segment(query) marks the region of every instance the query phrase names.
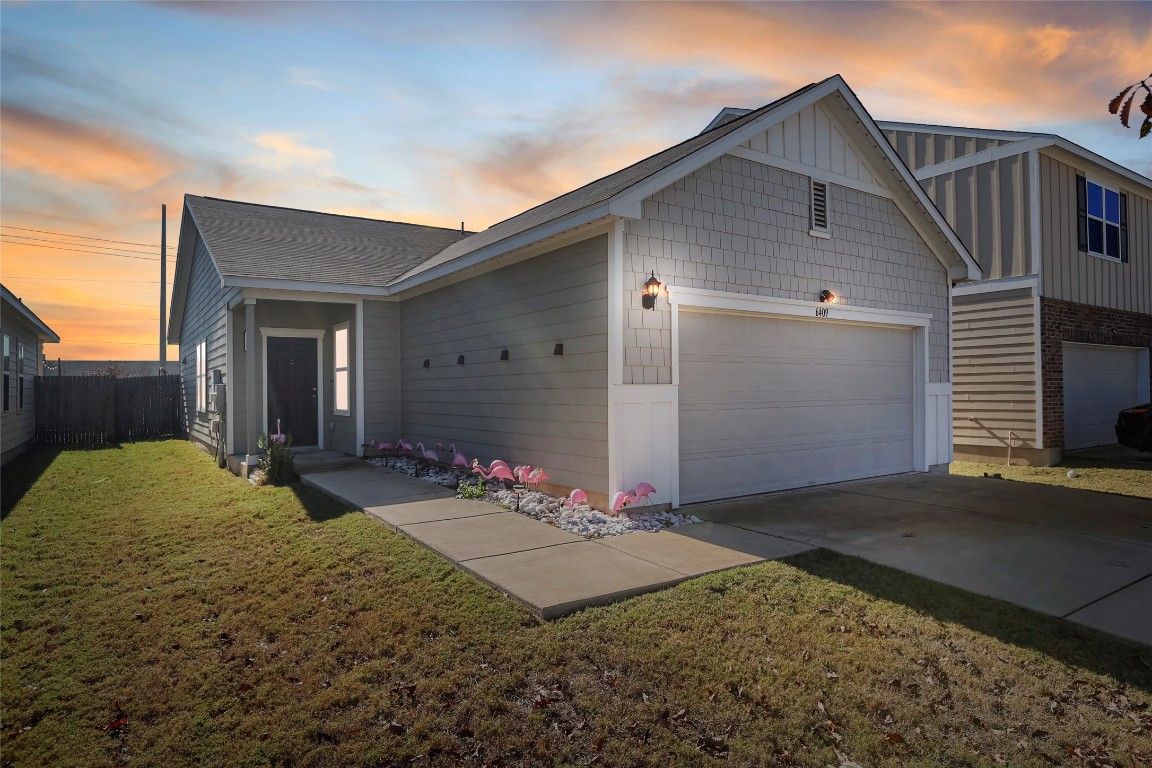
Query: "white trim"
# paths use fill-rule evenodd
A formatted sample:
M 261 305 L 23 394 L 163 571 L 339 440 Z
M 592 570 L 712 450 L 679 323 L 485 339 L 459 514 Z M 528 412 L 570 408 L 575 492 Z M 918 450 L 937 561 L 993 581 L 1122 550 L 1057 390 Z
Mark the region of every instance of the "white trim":
M 913 401 L 914 469 L 927 472 L 928 451 L 926 446 L 928 394 L 941 395 L 946 388 L 950 403 L 951 383 L 930 384 L 930 339 L 931 315 L 927 314 L 865 307 L 858 307 L 748 294 L 734 294 L 715 290 L 669 285 L 667 290 L 671 309 L 673 387 L 677 390 L 680 383 L 680 312 L 682 307 L 690 310 L 727 312 L 795 318 L 819 322 L 859 323 L 868 325 L 900 327 L 913 331 Z M 672 474 L 671 507 L 680 507 L 679 466 L 679 439 L 677 430 L 674 456 L 670 458 L 677 470 Z M 828 311 L 824 317 L 817 314 L 822 310 Z
M 1039 151 L 1033 150 L 1028 153 L 1030 194 L 1029 207 L 1030 246 L 1032 262 L 1032 273 L 1037 276 L 1038 284 L 1042 284 L 1043 270 L 1043 251 L 1042 230 Z
M 358 300 L 355 309 L 355 390 L 356 424 L 356 456 L 362 456 L 365 439 L 365 430 L 366 418 L 365 409 L 364 378 L 365 343 L 364 334 L 364 300 Z
M 346 417 L 351 416 L 352 406 L 352 388 L 351 365 L 353 358 L 353 354 L 351 334 L 351 324 L 348 320 L 333 325 L 333 408 L 332 415 Z M 339 409 L 337 405 L 337 398 L 340 393 L 336 385 L 336 375 L 339 370 L 336 363 L 337 350 L 336 345 L 337 335 L 341 330 L 345 331 L 345 343 L 346 347 L 344 351 L 346 364 L 343 369 L 347 375 L 347 388 L 346 397 L 348 401 L 346 409 Z
M 608 349 L 607 381 L 608 393 L 607 423 L 608 437 L 608 472 L 606 492 L 610 498 L 619 489 L 619 480 L 621 473 L 622 438 L 618 438 L 619 412 L 617 405 L 618 391 L 623 388 L 623 334 L 624 316 L 623 299 L 624 221 L 615 220 L 609 232 L 607 266 L 607 327 Z
M 343 293 L 334 294 L 322 292 L 322 289 L 312 290 L 282 290 L 266 288 L 244 288 L 241 295 L 245 298 L 257 300 L 296 301 L 322 303 L 334 303 L 348 305 L 353 304 L 366 298 L 381 300 L 379 296 L 363 294 Z
M 268 368 L 267 343 L 268 337 L 292 337 L 317 339 L 317 431 L 318 429 L 317 446 L 320 450 L 325 448 L 325 440 L 324 419 L 325 415 L 324 398 L 323 340 L 326 330 L 271 327 L 260 326 L 258 330 L 261 338 L 263 367 L 262 390 L 262 407 L 261 422 L 264 434 L 269 434 L 268 413 L 268 383 L 269 379 Z
M 1021 288 L 1031 288 L 1034 296 L 1039 295 L 1039 284 L 1037 275 L 1031 274 L 1018 276 L 979 281 L 953 286 L 952 291 L 954 295 L 962 296 L 996 292 Z
M 327 293 L 346 295 L 353 299 L 364 296 L 371 297 L 388 296 L 389 288 L 356 285 L 316 282 L 304 280 L 289 280 L 266 278 L 252 278 L 229 276 L 224 279 L 223 286 L 248 289 L 268 289 L 279 292 L 292 291 Z M 245 290 L 245 295 L 266 299 L 289 300 L 284 298 L 283 293 L 279 295 L 259 295 L 259 292 L 249 292 Z
M 763 165 L 789 171 L 831 184 L 852 188 L 860 191 L 890 199 L 894 196 L 891 189 L 844 176 L 780 157 L 741 146 L 730 149 L 726 154 Z
M 1005 158 L 1030 153 L 1044 147 L 1052 145 L 1053 140 L 1045 138 L 1033 138 L 1025 140 L 1018 141 L 974 153 L 950 160 L 922 167 L 912 173 L 919 180 L 935 177 Z

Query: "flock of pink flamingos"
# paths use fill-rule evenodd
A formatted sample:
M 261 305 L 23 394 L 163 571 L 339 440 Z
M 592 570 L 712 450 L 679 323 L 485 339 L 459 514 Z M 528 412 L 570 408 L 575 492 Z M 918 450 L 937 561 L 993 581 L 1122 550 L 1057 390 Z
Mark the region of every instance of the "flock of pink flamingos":
M 446 451 L 452 455 L 450 462 L 441 462 L 441 454 L 446 450 L 441 442 L 427 449 L 421 441 L 414 446 L 401 437 L 393 441 L 376 443 L 376 447 L 381 453 L 397 458 L 413 454 L 435 464 L 445 464 L 454 468 L 469 469 L 486 481 L 497 480 L 503 482 L 519 483 L 535 490 L 550 477 L 543 468 L 524 465 L 512 468 L 502 460 L 495 459 L 487 468 L 480 464 L 478 458 L 469 463 L 465 455 L 457 450 L 455 443 L 450 444 Z M 649 497 L 656 492 L 655 487 L 646 482 L 641 482 L 630 492 L 618 492 L 613 496 L 610 507 L 612 514 L 618 514 L 625 506 L 643 501 L 650 504 Z M 584 490 L 577 488 L 571 491 L 563 502 L 569 508 L 588 503 L 588 496 Z

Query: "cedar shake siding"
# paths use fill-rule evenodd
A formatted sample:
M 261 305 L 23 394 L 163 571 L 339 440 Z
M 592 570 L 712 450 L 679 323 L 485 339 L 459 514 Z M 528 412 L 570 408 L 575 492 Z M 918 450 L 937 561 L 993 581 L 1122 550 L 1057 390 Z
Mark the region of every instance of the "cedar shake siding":
M 810 235 L 810 177 L 726 154 L 644 201 L 642 219 L 626 221 L 624 249 L 624 384 L 671 384 L 671 311 L 668 301 L 658 301 L 654 312 L 641 309 L 639 288 L 653 271 L 666 284 L 815 302 L 822 289 L 832 289 L 847 305 L 931 314 L 929 381 L 948 382 L 949 284 L 946 270 L 890 199 L 829 182 L 828 188 L 829 239 Z
M 526 463 L 546 467 L 552 483 L 599 493 L 607 492 L 607 237 L 599 236 L 406 300 L 399 305 L 402 385 L 402 429 L 405 439 L 431 444 L 455 442 L 459 450 L 486 463 L 497 457 L 513 466 Z M 563 344 L 563 355 L 554 354 L 557 344 Z M 510 359 L 499 360 L 506 348 Z

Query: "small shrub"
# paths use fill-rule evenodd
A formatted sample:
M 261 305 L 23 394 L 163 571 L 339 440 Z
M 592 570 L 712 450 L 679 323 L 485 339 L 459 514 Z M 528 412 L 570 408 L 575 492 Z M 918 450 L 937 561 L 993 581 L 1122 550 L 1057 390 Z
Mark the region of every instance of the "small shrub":
M 457 498 L 466 499 L 475 499 L 477 500 L 485 498 L 487 491 L 487 487 L 485 483 L 481 482 L 473 483 L 469 481 L 461 481 L 457 489 Z
M 259 467 L 267 483 L 273 485 L 285 485 L 291 483 L 295 479 L 294 466 L 294 456 L 290 449 L 291 443 L 291 435 L 280 432 L 280 424 L 278 419 L 277 424 L 278 432 L 270 436 L 262 434 L 257 439 L 257 446 L 266 453 L 260 458 Z

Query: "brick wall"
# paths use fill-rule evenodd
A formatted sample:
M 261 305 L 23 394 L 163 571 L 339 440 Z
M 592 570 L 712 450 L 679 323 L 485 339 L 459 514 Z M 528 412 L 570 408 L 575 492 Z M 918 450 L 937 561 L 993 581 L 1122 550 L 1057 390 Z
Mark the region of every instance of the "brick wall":
M 1064 442 L 1063 342 L 1152 347 L 1152 315 L 1115 310 L 1041 297 L 1041 349 L 1044 445 L 1048 447 L 1062 447 Z
M 930 381 L 949 382 L 948 339 L 948 278 L 945 270 L 891 199 L 831 184 L 828 197 L 830 240 L 809 235 L 809 177 L 726 155 L 649 198 L 643 205 L 643 219 L 627 221 L 624 246 L 624 384 L 671 384 L 671 313 L 663 296 L 653 312 L 641 309 L 641 286 L 653 271 L 662 283 L 740 293 L 814 301 L 822 289 L 831 289 L 849 305 L 931 314 Z

